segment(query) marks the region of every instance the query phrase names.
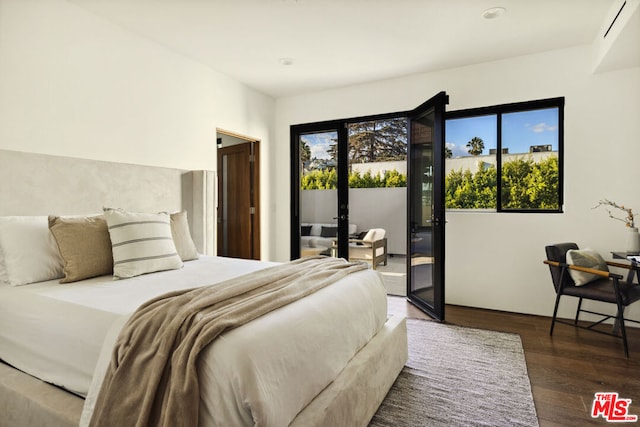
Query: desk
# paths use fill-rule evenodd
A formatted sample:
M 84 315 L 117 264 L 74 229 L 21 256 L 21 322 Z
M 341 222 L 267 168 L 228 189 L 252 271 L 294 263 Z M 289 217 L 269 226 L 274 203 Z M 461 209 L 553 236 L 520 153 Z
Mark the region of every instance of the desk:
M 636 254 L 629 254 L 631 253 L 616 251 L 618 252 L 611 252 L 614 259 L 620 259 L 625 260 L 620 262 L 616 261 L 607 261 L 607 265 L 615 267 L 629 270 L 626 280 L 627 283 L 633 283 L 634 274 L 638 280 L 638 283 L 640 283 L 640 264 L 636 261 L 632 261 L 627 258 L 627 256 L 632 255 L 638 255 Z M 613 333 L 617 334 L 619 329 L 619 323 L 617 319 L 614 323 L 613 329 Z M 624 307 L 623 310 L 624 313 Z
M 632 261 L 627 258 L 627 256 L 632 255 L 638 255 L 619 251 L 615 251 L 611 253 L 614 259 L 619 259 L 626 260 L 621 262 L 615 261 L 607 261 L 607 265 L 611 266 L 629 270 L 626 280 L 629 283 L 633 283 L 634 274 L 638 280 L 638 283 L 640 283 L 640 264 L 636 261 Z

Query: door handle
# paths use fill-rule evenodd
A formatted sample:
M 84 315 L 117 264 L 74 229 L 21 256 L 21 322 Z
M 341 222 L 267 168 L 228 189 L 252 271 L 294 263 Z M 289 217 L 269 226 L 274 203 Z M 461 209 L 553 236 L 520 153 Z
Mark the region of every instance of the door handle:
M 340 219 L 338 220 L 344 220 L 346 219 L 346 215 L 342 214 L 337 217 L 333 217 L 334 220 Z
M 430 224 L 439 225 L 440 223 L 440 219 L 436 218 L 432 219 L 429 219 L 425 220 L 425 223 Z M 444 222 L 445 224 L 448 223 L 448 220 L 445 220 Z

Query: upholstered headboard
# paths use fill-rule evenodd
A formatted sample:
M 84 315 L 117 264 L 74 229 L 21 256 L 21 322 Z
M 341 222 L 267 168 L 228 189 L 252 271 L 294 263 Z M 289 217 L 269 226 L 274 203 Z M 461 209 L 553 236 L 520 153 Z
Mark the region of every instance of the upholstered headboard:
M 215 174 L 210 171 L 193 171 L 82 159 L 5 150 L 0 150 L 0 215 L 72 215 L 101 213 L 103 207 L 118 207 L 133 211 L 148 212 L 187 210 L 194 241 L 200 253 L 214 254 L 215 212 Z

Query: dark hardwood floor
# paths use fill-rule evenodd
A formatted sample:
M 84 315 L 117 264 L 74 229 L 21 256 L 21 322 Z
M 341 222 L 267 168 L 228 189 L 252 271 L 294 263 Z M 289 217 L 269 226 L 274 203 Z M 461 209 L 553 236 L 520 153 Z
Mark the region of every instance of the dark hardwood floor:
M 619 398 L 632 399 L 628 414 L 640 416 L 640 328 L 627 327 L 630 358 L 625 358 L 621 340 L 564 324 L 556 324 L 553 336 L 549 336 L 550 318 L 457 306 L 446 305 L 446 323 L 464 326 L 520 334 L 523 346 L 535 405 L 541 427 L 556 426 L 611 425 L 601 417 L 596 419 L 590 417 L 595 392 L 618 392 Z M 407 302 L 404 297 L 388 296 L 389 313 L 403 315 L 410 318 L 429 319 L 425 314 Z

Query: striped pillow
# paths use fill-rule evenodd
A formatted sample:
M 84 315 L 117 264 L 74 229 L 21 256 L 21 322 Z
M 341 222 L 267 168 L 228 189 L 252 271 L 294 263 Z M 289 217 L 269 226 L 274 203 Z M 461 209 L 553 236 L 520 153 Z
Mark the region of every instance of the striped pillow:
M 177 251 L 172 237 L 169 213 L 135 213 L 117 209 L 105 208 L 104 213 L 108 228 L 111 242 L 114 265 L 113 270 L 114 278 L 126 278 L 153 272 L 180 268 L 184 265 Z

